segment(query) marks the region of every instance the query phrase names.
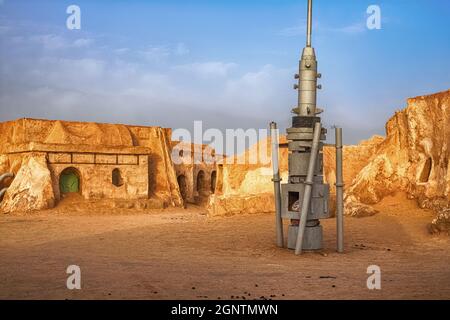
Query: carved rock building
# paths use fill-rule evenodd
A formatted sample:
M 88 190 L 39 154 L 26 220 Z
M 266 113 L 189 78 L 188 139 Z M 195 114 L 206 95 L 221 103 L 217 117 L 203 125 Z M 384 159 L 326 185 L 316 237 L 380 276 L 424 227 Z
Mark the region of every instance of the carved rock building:
M 182 206 L 184 201 L 179 185 L 181 175 L 176 172 L 183 172 L 189 192 L 186 201 L 193 200 L 196 195 L 191 191 L 204 187 L 197 185 L 209 183 L 215 164 L 199 164 L 191 168 L 196 172 L 189 172 L 189 168 L 179 164 L 176 171 L 172 159 L 171 129 L 166 128 L 94 123 L 27 119 L 0 123 L 0 176 L 6 173 L 14 173 L 14 178 L 7 177 L 0 181 L 0 189 L 3 193 L 0 210 L 5 213 L 17 211 L 28 211 L 46 209 L 54 206 L 68 193 L 78 193 L 85 199 L 113 199 L 135 201 L 143 201 L 156 198 L 162 206 Z

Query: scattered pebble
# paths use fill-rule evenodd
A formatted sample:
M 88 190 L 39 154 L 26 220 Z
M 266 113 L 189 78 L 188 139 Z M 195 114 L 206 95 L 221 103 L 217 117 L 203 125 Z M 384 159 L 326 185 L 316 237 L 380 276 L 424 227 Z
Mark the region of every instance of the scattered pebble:
M 192 287 L 192 290 L 195 290 L 196 288 L 197 287 Z

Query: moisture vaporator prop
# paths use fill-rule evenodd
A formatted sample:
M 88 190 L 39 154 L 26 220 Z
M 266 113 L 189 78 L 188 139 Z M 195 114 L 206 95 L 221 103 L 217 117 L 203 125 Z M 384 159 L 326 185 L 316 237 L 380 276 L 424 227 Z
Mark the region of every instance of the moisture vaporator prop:
M 323 230 L 319 220 L 330 218 L 332 214 L 329 209 L 330 188 L 328 184 L 324 183 L 323 174 L 323 143 L 326 139 L 327 130 L 322 127 L 320 115 L 322 111 L 317 106 L 317 90 L 322 88 L 316 83 L 321 76 L 318 72 L 318 65 L 314 49 L 311 44 L 312 36 L 312 0 L 308 0 L 307 27 L 307 35 L 306 46 L 303 50 L 299 66 L 299 73 L 294 76 L 299 82 L 293 86 L 298 92 L 298 105 L 293 110 L 292 127 L 287 129 L 288 151 L 289 149 L 288 163 L 289 177 L 287 183 L 281 184 L 278 163 L 278 143 L 277 128 L 275 123 L 271 122 L 272 148 L 272 159 L 274 170 L 273 178 L 275 191 L 277 246 L 284 247 L 283 225 L 282 218 L 290 221 L 288 230 L 287 245 L 288 249 L 295 249 L 295 254 L 301 254 L 302 250 L 317 250 L 322 249 L 323 237 Z M 342 132 L 341 128 L 336 128 L 336 177 L 337 203 L 336 207 L 337 227 L 337 247 L 339 252 L 343 252 L 343 193 L 342 170 Z

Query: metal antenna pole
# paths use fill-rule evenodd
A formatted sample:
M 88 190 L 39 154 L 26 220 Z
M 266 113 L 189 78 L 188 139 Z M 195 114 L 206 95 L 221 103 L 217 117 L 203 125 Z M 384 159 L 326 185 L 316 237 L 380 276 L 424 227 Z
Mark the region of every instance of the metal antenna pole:
M 307 47 L 311 47 L 312 41 L 311 43 L 312 31 L 312 0 L 308 0 L 308 7 L 307 12 L 308 10 L 307 17 L 307 40 L 306 45 Z

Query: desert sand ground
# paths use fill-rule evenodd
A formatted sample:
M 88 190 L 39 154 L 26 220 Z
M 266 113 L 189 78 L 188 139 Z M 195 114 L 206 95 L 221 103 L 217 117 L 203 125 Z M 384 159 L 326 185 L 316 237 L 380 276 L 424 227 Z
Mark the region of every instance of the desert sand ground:
M 381 212 L 375 216 L 364 218 L 346 218 L 346 254 L 335 253 L 335 219 L 323 221 L 325 238 L 323 251 L 296 256 L 290 250 L 277 248 L 274 243 L 273 215 L 259 214 L 207 219 L 205 209 L 193 206 L 185 210 L 179 209 L 144 213 L 125 209 L 108 215 L 92 210 L 74 212 L 63 206 L 59 209 L 26 216 L 0 216 L 0 299 L 245 299 L 446 299 L 450 299 L 450 240 L 448 236 L 433 236 L 428 234 L 426 226 L 434 216 L 432 212 L 420 209 L 403 195 L 385 198 L 377 207 Z M 66 289 L 66 267 L 72 264 L 81 266 L 82 290 L 71 290 Z M 373 264 L 381 267 L 382 290 L 367 290 L 367 267 Z

